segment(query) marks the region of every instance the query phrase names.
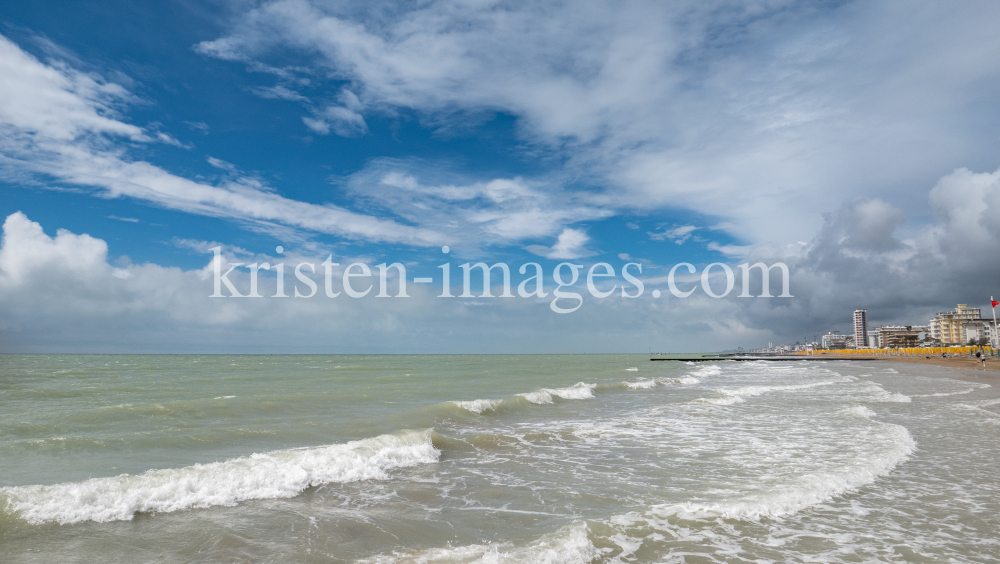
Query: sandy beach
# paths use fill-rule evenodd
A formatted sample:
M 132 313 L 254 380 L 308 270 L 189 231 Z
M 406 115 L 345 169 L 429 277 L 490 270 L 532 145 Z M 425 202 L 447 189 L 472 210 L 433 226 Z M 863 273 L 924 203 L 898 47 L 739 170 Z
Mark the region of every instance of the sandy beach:
M 1000 385 L 1000 360 L 987 358 L 984 370 L 981 359 L 962 357 L 953 357 L 943 358 L 939 356 L 921 357 L 897 357 L 873 356 L 869 357 L 853 355 L 849 356 L 831 355 L 822 355 L 826 358 L 842 358 L 856 360 L 861 357 L 869 360 L 892 363 L 918 364 L 939 366 L 951 369 L 948 373 L 940 373 L 941 376 L 973 382 L 989 384 L 996 387 Z
M 987 360 L 985 371 L 982 366 L 982 362 L 978 359 L 960 358 L 930 358 L 897 357 L 877 359 L 886 362 L 912 364 L 922 364 L 939 366 L 952 369 L 940 376 L 978 383 L 988 384 L 994 387 L 1000 386 L 1000 360 Z

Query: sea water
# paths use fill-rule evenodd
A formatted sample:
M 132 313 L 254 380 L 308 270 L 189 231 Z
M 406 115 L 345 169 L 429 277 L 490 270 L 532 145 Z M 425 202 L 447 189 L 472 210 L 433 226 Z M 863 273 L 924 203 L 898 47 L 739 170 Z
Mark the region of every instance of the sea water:
M 0 562 L 527 562 L 996 562 L 1000 557 L 999 402 L 995 388 L 948 378 L 947 368 L 877 362 L 654 362 L 637 355 L 510 356 L 0 355 Z

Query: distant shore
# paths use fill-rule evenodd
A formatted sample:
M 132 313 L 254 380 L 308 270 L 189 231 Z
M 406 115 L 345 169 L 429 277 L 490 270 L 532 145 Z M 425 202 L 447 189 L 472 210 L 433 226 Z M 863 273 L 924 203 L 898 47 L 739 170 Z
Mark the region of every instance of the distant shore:
M 1000 359 L 993 359 L 987 358 L 985 371 L 981 359 L 964 357 L 955 357 L 943 358 L 939 356 L 926 355 L 915 357 L 884 356 L 859 356 L 868 360 L 894 363 L 933 365 L 953 369 L 954 373 L 948 375 L 948 377 L 966 381 L 989 384 L 995 387 L 1000 387 Z M 859 355 L 821 355 L 825 358 L 843 358 L 858 359 Z

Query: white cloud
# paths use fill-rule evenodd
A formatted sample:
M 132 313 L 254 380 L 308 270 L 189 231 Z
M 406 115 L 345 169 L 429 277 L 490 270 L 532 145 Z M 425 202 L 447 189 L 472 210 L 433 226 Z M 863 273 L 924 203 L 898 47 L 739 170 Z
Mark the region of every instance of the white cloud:
M 689 239 L 694 231 L 698 229 L 696 226 L 688 225 L 683 225 L 657 232 L 648 232 L 650 239 L 660 241 L 670 240 L 680 246 Z
M 433 228 L 450 236 L 454 246 L 471 249 L 501 242 L 508 243 L 556 236 L 569 224 L 607 217 L 615 213 L 590 203 L 585 197 L 563 190 L 557 181 L 547 182 L 517 178 L 496 179 L 485 182 L 452 183 L 435 182 L 435 178 L 454 177 L 432 163 L 383 159 L 370 162 L 366 168 L 348 177 L 343 185 L 365 204 L 375 210 L 385 210 L 413 224 Z M 429 180 L 418 180 L 418 175 L 426 176 Z
M 7 350 L 250 350 L 254 347 L 288 351 L 527 352 L 571 352 L 657 349 L 662 341 L 683 348 L 751 346 L 772 340 L 796 340 L 832 329 L 848 330 L 853 309 L 867 308 L 871 324 L 923 324 L 935 313 L 963 303 L 984 307 L 990 295 L 999 295 L 1000 265 L 992 258 L 1000 242 L 1000 170 L 981 174 L 960 168 L 941 178 L 930 192 L 936 219 L 932 227 L 909 239 L 900 235 L 899 210 L 879 200 L 857 200 L 828 215 L 820 232 L 810 242 L 777 247 L 759 246 L 746 258 L 751 262 L 785 262 L 791 270 L 793 299 L 737 299 L 739 287 L 726 299 L 712 300 L 698 292 L 687 300 L 673 299 L 666 290 L 664 280 L 652 272 L 645 274 L 646 294 L 641 300 L 586 300 L 583 309 L 570 315 L 557 316 L 544 303 L 523 299 L 468 300 L 435 298 L 438 289 L 411 284 L 409 300 L 277 299 L 210 299 L 212 276 L 209 249 L 221 243 L 179 240 L 174 244 L 206 254 L 206 268 L 188 271 L 151 264 L 111 266 L 105 241 L 60 229 L 53 238 L 20 212 L 7 217 L 0 249 L 0 348 Z M 563 228 L 553 246 L 531 250 L 553 260 L 574 259 L 586 255 L 587 236 L 582 230 Z M 327 254 L 270 257 L 223 245 L 227 261 L 322 262 Z M 230 276 L 239 288 L 247 288 L 246 271 Z M 274 278 L 262 277 L 262 294 L 274 292 Z M 687 277 L 682 269 L 683 287 L 698 286 L 698 273 Z M 649 297 L 655 287 L 665 292 L 659 300 Z M 366 258 L 369 264 L 398 257 Z M 759 294 L 759 283 L 750 285 L 752 294 Z M 468 308 L 473 301 L 490 307 Z M 873 228 L 887 223 L 895 229 Z M 341 265 L 353 259 L 340 256 Z
M 434 229 L 408 226 L 389 220 L 359 214 L 331 204 L 319 205 L 284 198 L 254 178 L 235 178 L 214 186 L 179 177 L 149 163 L 128 160 L 125 148 L 116 144 L 119 137 L 141 142 L 152 141 L 142 128 L 114 119 L 116 107 L 131 97 L 120 85 L 103 82 L 57 63 L 45 65 L 0 35 L 0 158 L 4 164 L 3 174 L 10 176 L 27 173 L 45 175 L 66 183 L 98 188 L 102 197 L 130 197 L 186 212 L 245 221 L 262 229 L 291 228 L 337 235 L 348 238 L 421 245 L 436 245 L 445 242 L 443 235 Z M 223 161 L 209 160 L 218 166 Z
M 364 109 L 364 105 L 354 93 L 346 89 L 342 89 L 337 97 L 340 105 L 331 104 L 319 109 L 313 108 L 314 118 L 304 117 L 303 121 L 310 129 L 319 134 L 325 135 L 332 131 L 340 136 L 349 138 L 362 136 L 368 132 L 368 127 L 361 113 Z
M 197 122 L 183 121 L 193 131 L 197 131 L 202 133 L 206 135 L 210 132 L 210 128 L 207 123 L 203 122 Z
M 591 255 L 592 253 L 585 248 L 586 243 L 589 241 L 589 237 L 581 230 L 566 228 L 559 235 L 557 241 L 551 248 L 538 245 L 532 245 L 525 248 L 536 255 L 551 259 L 575 259 Z
M 226 161 L 209 156 L 206 161 L 212 166 L 224 170 L 228 172 L 237 172 L 237 167 L 231 163 Z
M 734 258 L 741 258 L 750 254 L 754 247 L 752 246 L 730 245 L 722 245 L 716 242 L 710 242 L 705 246 L 710 250 L 715 251 L 727 257 Z
M 325 298 L 322 287 L 322 256 L 266 257 L 223 245 L 227 261 L 286 261 L 286 291 L 292 294 L 295 280 L 288 265 L 302 261 L 317 264 L 320 295 L 308 299 L 267 297 L 259 299 L 208 298 L 213 288 L 211 253 L 205 254 L 206 268 L 187 271 L 148 263 L 115 267 L 108 263 L 108 245 L 98 238 L 61 230 L 53 238 L 20 212 L 6 218 L 0 243 L 0 352 L 354 352 L 587 352 L 644 351 L 668 337 L 674 345 L 697 349 L 712 330 L 712 343 L 731 342 L 762 331 L 745 328 L 731 318 L 726 304 L 694 299 L 684 304 L 615 298 L 596 300 L 586 294 L 583 307 L 569 316 L 554 314 L 546 302 L 527 299 L 438 299 L 439 288 L 408 285 L 409 298 Z M 264 272 L 260 280 L 260 293 L 270 297 L 275 291 L 273 272 Z M 177 240 L 175 244 L 204 253 L 218 243 Z M 234 284 L 245 292 L 249 282 L 245 268 L 229 275 Z M 676 319 L 665 315 L 666 310 L 683 311 Z M 355 259 L 335 256 L 344 265 Z M 367 259 L 369 263 L 396 258 Z M 569 234 L 562 242 L 572 247 Z
M 790 337 L 833 329 L 848 330 L 853 309 L 866 308 L 870 324 L 926 324 L 933 314 L 954 308 L 956 303 L 967 303 L 975 307 L 987 307 L 990 295 L 1000 295 L 996 281 L 1000 279 L 1000 263 L 993 259 L 1000 242 L 1000 169 L 991 173 L 975 173 L 963 168 L 941 177 L 928 196 L 935 215 L 934 223 L 911 238 L 901 237 L 902 211 L 876 198 L 852 201 L 828 216 L 822 228 L 812 242 L 776 248 L 759 247 L 750 253 L 750 262 L 786 262 L 791 269 L 794 300 L 788 300 L 783 307 L 755 302 L 737 314 L 743 322 L 756 327 L 772 327 Z
M 270 87 L 256 87 L 252 89 L 253 93 L 262 98 L 269 99 L 278 99 L 291 101 L 304 102 L 309 100 L 306 97 L 293 91 L 282 85 L 277 85 Z
M 823 211 L 863 195 L 876 195 L 915 214 L 913 186 L 928 186 L 945 171 L 968 164 L 996 166 L 992 145 L 1000 117 L 981 108 L 1000 96 L 1000 38 L 993 28 L 1000 5 L 888 4 L 852 3 L 817 6 L 792 3 L 672 2 L 614 2 L 532 3 L 498 8 L 492 4 L 439 1 L 408 5 L 310 3 L 304 0 L 279 0 L 252 9 L 234 22 L 232 34 L 199 45 L 202 53 L 233 60 L 265 60 L 284 49 L 317 57 L 315 67 L 348 82 L 370 112 L 412 107 L 431 121 L 464 112 L 502 111 L 518 117 L 519 130 L 527 141 L 566 156 L 570 170 L 586 172 L 608 187 L 600 201 L 607 209 L 681 207 L 724 218 L 734 233 L 752 242 L 795 240 L 812 235 Z

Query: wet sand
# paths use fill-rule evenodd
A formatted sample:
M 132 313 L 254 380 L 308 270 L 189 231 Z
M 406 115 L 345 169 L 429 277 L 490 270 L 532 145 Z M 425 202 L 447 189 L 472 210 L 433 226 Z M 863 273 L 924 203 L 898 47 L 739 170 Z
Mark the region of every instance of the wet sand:
M 1000 359 L 987 359 L 984 371 L 981 359 L 964 357 L 955 357 L 943 358 L 939 356 L 921 357 L 897 357 L 873 356 L 869 357 L 857 355 L 844 356 L 822 355 L 828 358 L 849 358 L 856 359 L 861 358 L 890 363 L 918 364 L 939 366 L 951 369 L 947 372 L 942 372 L 940 376 L 966 381 L 989 384 L 995 387 L 1000 386 Z

